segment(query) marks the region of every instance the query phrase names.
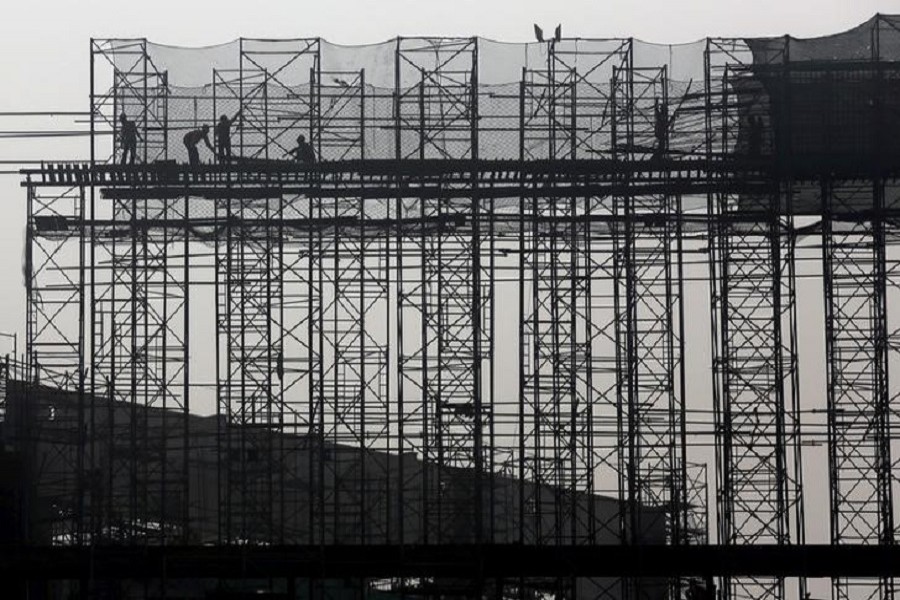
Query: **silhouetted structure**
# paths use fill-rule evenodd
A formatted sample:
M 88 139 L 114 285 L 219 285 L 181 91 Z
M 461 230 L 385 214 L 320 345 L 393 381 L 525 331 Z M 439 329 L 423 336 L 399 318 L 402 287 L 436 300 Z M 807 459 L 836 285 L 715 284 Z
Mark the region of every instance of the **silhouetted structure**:
M 852 31 L 820 39 L 722 39 L 662 48 L 635 40 L 556 39 L 517 47 L 475 38 L 400 38 L 385 44 L 351 49 L 317 39 L 240 41 L 195 53 L 164 51 L 145 40 L 93 40 L 93 66 L 111 65 L 113 89 L 92 89 L 94 124 L 115 124 L 120 110 L 142 115 L 140 164 L 126 169 L 107 163 L 95 139 L 91 164 L 50 164 L 25 172 L 29 203 L 28 356 L 31 382 L 67 372 L 79 415 L 66 436 L 39 438 L 55 456 L 37 484 L 62 491 L 49 525 L 55 539 L 86 547 L 95 536 L 116 534 L 126 545 L 167 545 L 185 539 L 193 522 L 197 442 L 214 445 L 217 502 L 203 503 L 216 517 L 199 528 L 222 546 L 277 545 L 297 534 L 312 544 L 331 544 L 344 526 L 359 544 L 386 538 L 394 550 L 413 540 L 440 547 L 462 533 L 479 549 L 507 540 L 531 547 L 592 548 L 613 537 L 627 547 L 645 545 L 646 518 L 663 519 L 666 544 L 688 547 L 708 540 L 690 457 L 704 453 L 688 434 L 688 390 L 711 390 L 717 542 L 729 549 L 770 545 L 782 552 L 805 547 L 797 292 L 798 253 L 816 259 L 825 306 L 826 438 L 831 544 L 894 547 L 898 480 L 891 434 L 899 413 L 889 381 L 900 364 L 894 312 L 900 281 L 887 241 L 895 232 L 900 164 L 900 20 L 880 15 Z M 236 109 L 243 120 L 230 163 L 206 166 L 180 149 L 176 135 Z M 718 571 L 723 598 L 788 598 L 805 592 L 805 583 L 772 571 Z M 892 597 L 894 580 L 882 569 L 875 577 L 834 577 L 835 598 Z M 500 582 L 495 596 L 579 595 L 578 582 L 559 577 L 549 582 Z M 639 597 L 646 582 L 628 577 L 590 589 L 593 596 Z M 463 591 L 436 576 L 421 595 L 484 595 L 485 582 Z M 711 357 L 712 379 L 701 386 L 684 361 L 689 352 Z M 709 283 L 708 305 L 686 306 L 685 282 L 700 277 Z M 214 423 L 191 415 L 202 403 L 215 416 L 216 437 L 191 434 Z M 297 135 L 314 160 L 283 161 Z M 712 336 L 691 336 L 691 317 L 708 314 Z M 692 583 L 684 576 L 667 582 L 670 597 L 687 595 Z M 128 419 L 102 419 L 108 407 L 131 406 Z M 148 524 L 144 498 L 164 504 Z M 415 578 L 398 575 L 388 588 L 399 592 Z M 115 451 L 95 451 L 98 440 L 115 440 Z M 75 484 L 55 489 L 48 482 L 70 478 Z M 307 519 L 280 518 L 294 509 Z

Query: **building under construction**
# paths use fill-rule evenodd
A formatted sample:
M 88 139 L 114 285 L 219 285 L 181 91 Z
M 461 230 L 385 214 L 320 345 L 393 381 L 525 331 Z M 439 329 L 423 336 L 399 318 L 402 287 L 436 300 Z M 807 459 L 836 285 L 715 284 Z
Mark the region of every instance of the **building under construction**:
M 3 426 L 4 581 L 28 598 L 388 598 L 804 598 L 811 577 L 828 578 L 834 599 L 893 598 L 900 486 L 900 387 L 900 258 L 890 245 L 900 231 L 900 18 L 880 15 L 852 30 L 824 38 L 710 39 L 674 47 L 626 39 L 553 39 L 517 45 L 476 38 L 401 38 L 353 48 L 310 39 L 240 41 L 201 49 L 160 46 L 142 39 L 91 40 L 90 153 L 82 163 L 48 163 L 22 172 L 28 205 L 25 269 L 28 305 L 26 361 L 5 364 Z M 808 515 L 812 505 L 827 506 L 825 519 Z

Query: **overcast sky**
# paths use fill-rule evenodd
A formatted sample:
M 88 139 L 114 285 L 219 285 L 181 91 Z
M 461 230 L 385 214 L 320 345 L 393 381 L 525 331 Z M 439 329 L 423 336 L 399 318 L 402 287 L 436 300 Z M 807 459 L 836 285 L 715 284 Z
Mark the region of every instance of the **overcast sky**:
M 803 37 L 829 34 L 853 27 L 878 12 L 900 12 L 900 0 L 528 0 L 327 0 L 314 3 L 302 0 L 212 1 L 180 0 L 148 0 L 141 3 L 123 0 L 6 1 L 0 27 L 0 78 L 5 92 L 0 99 L 0 109 L 19 109 L 30 106 L 83 106 L 87 98 L 87 50 L 89 37 L 144 37 L 161 43 L 192 46 L 215 44 L 241 37 L 295 37 L 320 36 L 332 42 L 350 44 L 379 42 L 397 35 L 478 35 L 508 41 L 530 41 L 533 21 L 550 28 L 561 22 L 567 36 L 596 37 L 636 37 L 648 41 L 668 43 L 692 41 L 708 36 L 750 36 L 790 34 Z

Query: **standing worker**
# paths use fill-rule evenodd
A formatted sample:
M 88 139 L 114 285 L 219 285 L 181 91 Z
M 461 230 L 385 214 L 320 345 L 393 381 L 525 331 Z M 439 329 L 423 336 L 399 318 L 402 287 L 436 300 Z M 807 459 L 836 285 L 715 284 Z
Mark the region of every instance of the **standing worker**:
M 188 153 L 189 162 L 192 167 L 197 167 L 200 163 L 199 155 L 197 147 L 200 141 L 203 141 L 209 149 L 211 153 L 215 154 L 213 147 L 209 140 L 208 136 L 210 128 L 208 124 L 204 124 L 201 129 L 193 130 L 185 134 L 183 141 Z
M 230 120 L 226 114 L 222 114 L 216 126 L 215 132 L 216 142 L 218 153 L 217 153 L 220 164 L 224 164 L 230 161 L 232 157 L 231 142 L 231 129 L 235 122 L 240 117 L 240 109 Z
M 119 134 L 120 140 L 120 145 L 122 149 L 122 154 L 121 165 L 129 164 L 133 166 L 136 156 L 136 148 L 138 135 L 136 124 L 127 118 L 124 112 L 120 116 L 120 130 Z
M 654 133 L 656 145 L 653 154 L 653 159 L 658 159 L 663 158 L 668 149 L 668 137 L 669 121 L 665 105 L 657 101 L 654 111 Z
M 293 155 L 296 161 L 305 164 L 316 164 L 316 155 L 311 145 L 306 140 L 305 136 L 301 134 L 298 136 L 297 143 L 297 147 L 286 152 L 287 155 Z

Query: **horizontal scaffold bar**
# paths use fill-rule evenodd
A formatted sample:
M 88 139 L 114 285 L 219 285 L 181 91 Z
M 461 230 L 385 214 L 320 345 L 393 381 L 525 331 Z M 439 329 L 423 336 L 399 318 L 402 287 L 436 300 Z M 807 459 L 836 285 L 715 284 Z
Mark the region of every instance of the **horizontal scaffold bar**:
M 872 545 L 838 545 L 652 546 L 533 546 L 513 544 L 481 545 L 343 545 L 279 546 L 23 547 L 0 547 L 0 573 L 6 580 L 105 579 L 216 577 L 235 579 L 278 577 L 310 577 L 314 578 L 431 576 L 456 578 L 610 576 L 659 577 L 682 576 L 738 576 L 875 577 L 900 575 L 900 546 Z
M 490 159 L 377 159 L 332 161 L 309 165 L 288 161 L 266 160 L 241 160 L 225 165 L 199 165 L 195 167 L 164 161 L 140 165 L 91 165 L 87 163 L 46 163 L 37 168 L 22 169 L 23 185 L 47 185 L 80 184 L 110 187 L 161 186 L 209 186 L 228 187 L 242 185 L 307 185 L 311 182 L 335 185 L 382 181 L 388 182 L 434 180 L 449 184 L 498 183 L 516 180 L 548 183 L 594 181 L 657 181 L 712 178 L 717 180 L 774 183 L 791 180 L 817 180 L 823 177 L 849 179 L 900 178 L 900 166 L 844 157 L 798 161 L 787 163 L 769 158 L 751 158 L 723 155 L 700 158 L 654 158 L 634 160 L 602 159 L 512 160 Z

